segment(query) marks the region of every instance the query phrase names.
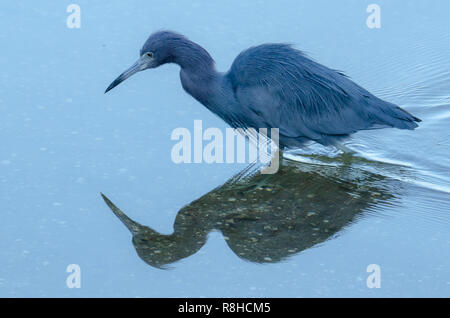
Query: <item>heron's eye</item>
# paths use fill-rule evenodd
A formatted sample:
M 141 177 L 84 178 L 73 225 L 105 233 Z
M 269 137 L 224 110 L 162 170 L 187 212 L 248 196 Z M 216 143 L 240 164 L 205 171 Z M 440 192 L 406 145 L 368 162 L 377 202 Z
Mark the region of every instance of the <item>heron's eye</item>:
M 151 52 L 147 52 L 146 55 L 147 57 L 152 58 L 153 58 L 153 53 Z

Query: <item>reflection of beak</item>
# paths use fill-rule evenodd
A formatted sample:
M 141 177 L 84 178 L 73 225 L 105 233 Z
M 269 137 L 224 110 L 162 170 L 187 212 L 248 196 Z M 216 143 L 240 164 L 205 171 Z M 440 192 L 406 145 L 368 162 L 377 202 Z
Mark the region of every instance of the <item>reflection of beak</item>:
M 124 72 L 115 79 L 108 87 L 105 91 L 105 93 L 106 93 L 134 74 L 145 69 L 147 65 L 146 61 L 141 57 L 140 59 Z
M 101 193 L 101 195 L 105 202 L 108 206 L 113 212 L 122 222 L 130 231 L 133 235 L 137 234 L 141 225 L 132 220 L 123 212 L 110 201 L 105 195 Z

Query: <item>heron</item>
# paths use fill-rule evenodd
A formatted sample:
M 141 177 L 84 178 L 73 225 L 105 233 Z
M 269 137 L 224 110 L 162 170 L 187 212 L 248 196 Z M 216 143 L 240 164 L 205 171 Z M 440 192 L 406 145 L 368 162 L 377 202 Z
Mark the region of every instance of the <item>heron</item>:
M 284 43 L 269 43 L 251 47 L 238 55 L 227 72 L 216 71 L 214 59 L 203 47 L 180 34 L 172 31 L 163 30 L 151 34 L 140 50 L 140 57 L 134 64 L 115 79 L 106 89 L 106 93 L 137 72 L 158 67 L 167 63 L 174 63 L 180 65 L 180 78 L 183 89 L 189 94 L 233 128 L 248 129 L 278 129 L 278 145 L 281 150 L 302 147 L 305 143 L 313 141 L 326 146 L 332 145 L 341 149 L 342 142 L 357 131 L 392 127 L 401 129 L 414 130 L 421 120 L 395 104 L 382 100 L 357 84 L 340 71 L 329 68 L 308 57 L 304 52 Z

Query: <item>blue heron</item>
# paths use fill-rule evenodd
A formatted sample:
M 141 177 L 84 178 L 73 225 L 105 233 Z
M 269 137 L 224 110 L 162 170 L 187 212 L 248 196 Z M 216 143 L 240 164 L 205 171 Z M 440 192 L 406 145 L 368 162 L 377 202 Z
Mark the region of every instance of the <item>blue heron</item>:
M 311 140 L 321 144 L 339 146 L 341 141 L 357 131 L 362 130 L 392 127 L 413 130 L 421 120 L 398 106 L 378 98 L 351 80 L 341 72 L 329 68 L 310 59 L 301 51 L 288 44 L 264 44 L 252 47 L 240 53 L 234 61 L 229 71 L 225 73 L 218 72 L 215 68 L 213 59 L 205 49 L 182 35 L 171 31 L 159 31 L 151 35 L 142 47 L 138 61 L 111 83 L 105 93 L 139 71 L 157 67 L 167 63 L 176 63 L 181 67 L 180 76 L 183 89 L 232 127 L 245 129 L 278 128 L 279 136 L 279 145 L 281 149 L 301 147 L 304 143 Z

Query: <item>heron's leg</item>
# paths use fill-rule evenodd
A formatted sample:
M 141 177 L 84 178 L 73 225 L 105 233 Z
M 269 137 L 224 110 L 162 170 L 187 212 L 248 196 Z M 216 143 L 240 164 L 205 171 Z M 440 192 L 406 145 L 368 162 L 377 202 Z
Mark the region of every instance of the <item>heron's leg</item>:
M 283 150 L 279 149 L 278 151 L 279 165 L 279 170 L 281 170 L 283 162 L 283 158 L 285 157 L 283 157 L 284 153 L 283 155 Z
M 277 150 L 272 154 L 270 163 L 268 166 L 264 166 L 261 170 L 261 174 L 274 174 L 278 172 L 281 167 L 283 156 L 282 152 L 278 147 Z

